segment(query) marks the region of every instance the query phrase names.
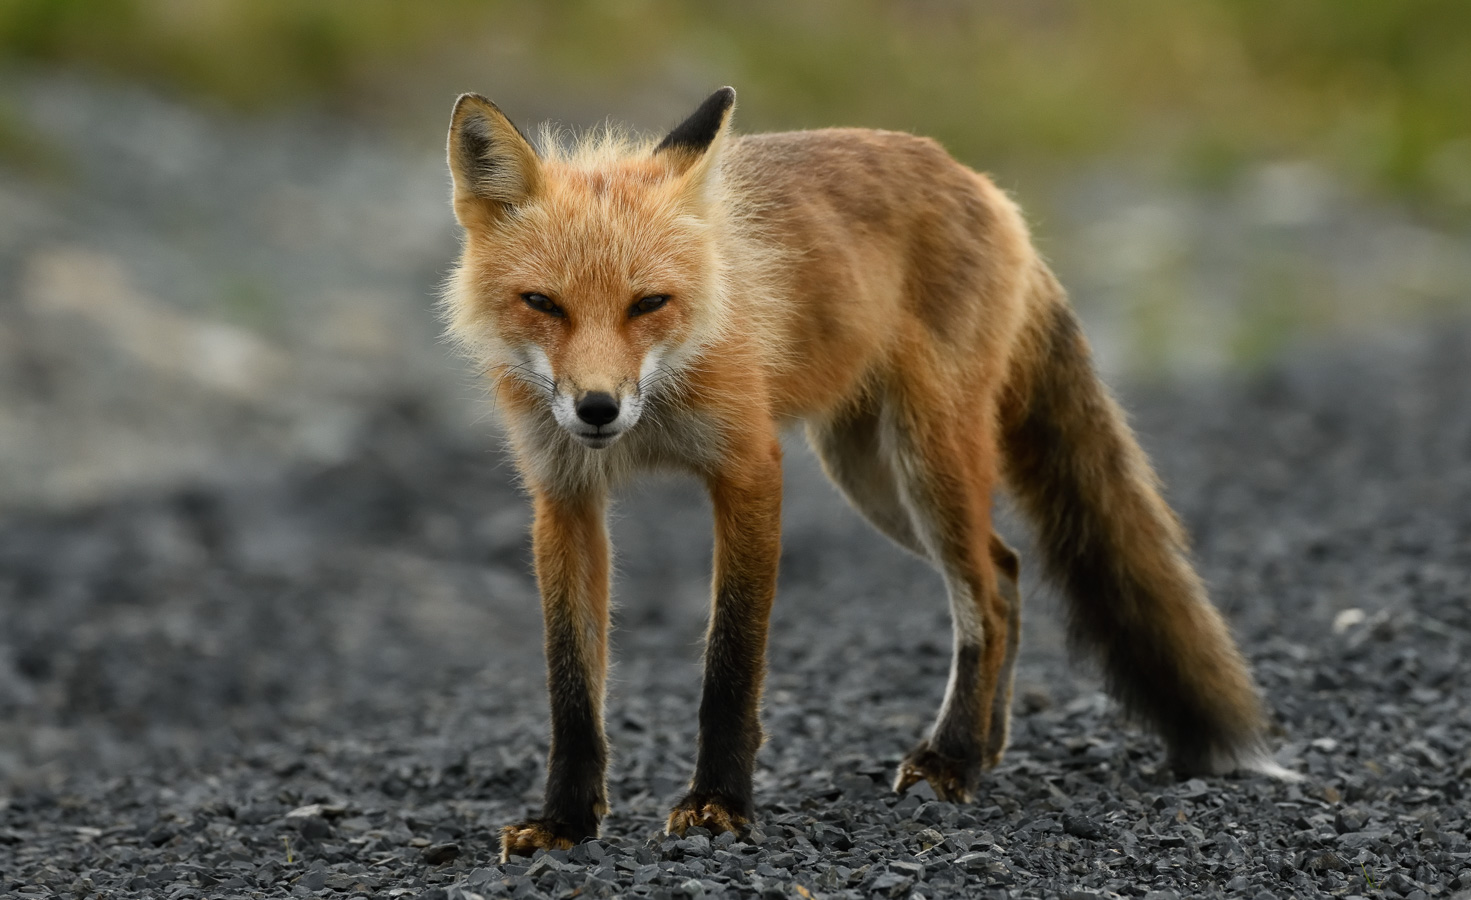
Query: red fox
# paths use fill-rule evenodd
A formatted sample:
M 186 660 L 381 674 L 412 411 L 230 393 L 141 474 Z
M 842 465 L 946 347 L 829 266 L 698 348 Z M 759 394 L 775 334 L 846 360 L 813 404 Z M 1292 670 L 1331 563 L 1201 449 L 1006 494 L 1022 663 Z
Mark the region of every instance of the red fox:
M 462 256 L 442 301 L 449 332 L 489 375 L 534 511 L 534 557 L 544 616 L 552 728 L 544 805 L 539 815 L 503 829 L 503 856 L 568 846 L 595 835 L 608 808 L 603 704 L 608 655 L 610 551 L 605 522 L 609 489 L 645 467 L 678 467 L 704 480 L 714 504 L 715 536 L 713 587 L 693 782 L 668 817 L 668 832 L 739 830 L 751 821 L 765 651 L 780 552 L 781 429 L 799 419 L 827 474 L 877 530 L 937 567 L 946 582 L 955 640 L 948 685 L 934 726 L 898 766 L 896 791 L 925 779 L 943 800 L 969 801 L 1005 750 L 1019 624 L 1018 557 L 992 530 L 992 493 L 1005 484 L 1036 530 L 1043 566 L 1067 596 L 1072 638 L 1098 657 L 1111 694 L 1164 737 L 1176 771 L 1216 773 L 1245 767 L 1287 777 L 1264 753 L 1264 714 L 1248 668 L 1188 560 L 1185 534 L 1157 490 L 1156 476 L 1090 362 L 1090 351 L 1062 289 L 1033 247 L 1019 210 L 986 178 L 957 163 L 936 142 L 902 133 L 852 129 L 732 136 L 733 89 L 723 87 L 660 141 L 638 142 L 604 130 L 569 148 L 548 137 L 537 150 L 494 104 L 473 93 L 458 98 L 447 139 L 454 212 L 464 231 Z

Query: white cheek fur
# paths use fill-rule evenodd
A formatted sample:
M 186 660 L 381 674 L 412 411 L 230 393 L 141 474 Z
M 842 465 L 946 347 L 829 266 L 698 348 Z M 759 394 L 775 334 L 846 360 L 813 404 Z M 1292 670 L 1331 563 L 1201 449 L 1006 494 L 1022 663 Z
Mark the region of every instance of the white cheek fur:
M 665 350 L 662 345 L 654 345 L 645 356 L 640 368 L 639 378 L 641 386 L 658 370 L 659 365 L 665 354 Z
M 526 347 L 523 352 L 526 358 L 525 364 L 535 373 L 545 378 L 549 384 L 555 384 L 555 376 L 548 355 L 539 345 L 531 344 Z

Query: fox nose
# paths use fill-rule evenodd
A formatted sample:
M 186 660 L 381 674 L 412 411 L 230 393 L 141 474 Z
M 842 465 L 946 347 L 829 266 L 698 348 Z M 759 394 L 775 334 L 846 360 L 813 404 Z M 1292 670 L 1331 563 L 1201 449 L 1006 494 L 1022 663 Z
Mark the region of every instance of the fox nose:
M 610 394 L 602 392 L 588 392 L 576 403 L 576 413 L 579 419 L 591 425 L 598 426 L 606 425 L 616 419 L 619 414 L 619 405 L 617 399 Z

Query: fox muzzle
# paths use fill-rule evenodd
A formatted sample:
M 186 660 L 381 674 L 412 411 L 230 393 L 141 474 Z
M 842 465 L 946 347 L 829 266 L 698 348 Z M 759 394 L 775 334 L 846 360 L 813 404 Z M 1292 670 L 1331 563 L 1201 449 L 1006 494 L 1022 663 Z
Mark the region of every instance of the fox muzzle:
M 620 407 L 617 397 L 605 392 L 592 391 L 583 395 L 575 404 L 576 415 L 582 422 L 599 427 L 609 424 L 618 418 Z

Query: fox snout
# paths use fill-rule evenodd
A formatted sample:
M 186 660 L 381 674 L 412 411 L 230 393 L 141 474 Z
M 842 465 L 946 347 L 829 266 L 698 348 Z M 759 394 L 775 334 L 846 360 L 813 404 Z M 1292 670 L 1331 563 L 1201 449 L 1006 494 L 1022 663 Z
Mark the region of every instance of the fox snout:
M 636 423 L 642 411 L 642 397 L 635 391 L 581 390 L 565 384 L 559 386 L 552 399 L 553 414 L 558 424 L 582 444 L 592 449 L 601 449 L 611 445 Z
M 617 398 L 607 392 L 591 391 L 583 395 L 575 404 L 575 413 L 582 422 L 598 427 L 608 425 L 616 420 L 620 413 L 620 405 Z

